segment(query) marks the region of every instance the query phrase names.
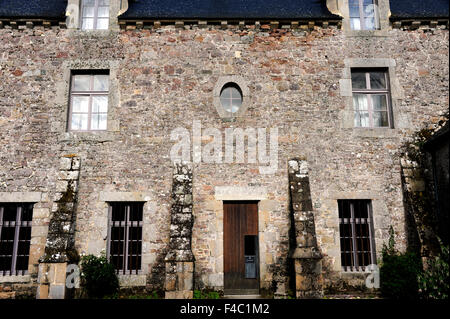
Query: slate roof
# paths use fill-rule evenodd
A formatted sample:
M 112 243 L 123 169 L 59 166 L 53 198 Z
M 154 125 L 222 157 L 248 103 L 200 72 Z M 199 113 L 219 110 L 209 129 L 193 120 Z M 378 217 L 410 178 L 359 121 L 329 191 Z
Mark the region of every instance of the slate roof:
M 31 18 L 64 19 L 65 17 L 65 13 L 67 5 L 67 0 L 0 0 L 0 17 L 7 18 Z
M 447 18 L 449 17 L 449 0 L 390 0 L 391 19 L 412 19 Z
M 181 19 L 276 19 L 282 20 L 285 19 L 341 19 L 340 17 L 329 12 L 326 6 L 326 0 L 228 0 L 129 0 L 129 9 L 118 18 L 123 19 L 166 19 L 170 20 Z

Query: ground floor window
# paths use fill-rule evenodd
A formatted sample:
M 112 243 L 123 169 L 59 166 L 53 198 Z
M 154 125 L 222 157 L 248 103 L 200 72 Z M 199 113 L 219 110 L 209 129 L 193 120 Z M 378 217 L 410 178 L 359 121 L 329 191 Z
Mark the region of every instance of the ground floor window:
M 370 200 L 338 200 L 339 214 L 340 239 L 341 255 L 341 264 L 344 271 L 365 271 L 365 267 L 371 264 L 376 264 L 375 247 L 373 234 L 372 209 Z
M 142 253 L 142 234 L 143 212 L 143 202 L 111 202 L 109 208 L 109 225 L 108 258 L 115 267 L 118 273 L 127 274 L 135 274 L 139 273 L 141 269 Z
M 28 265 L 31 235 L 33 204 L 27 203 L 0 203 L 0 275 L 24 275 L 28 273 Z

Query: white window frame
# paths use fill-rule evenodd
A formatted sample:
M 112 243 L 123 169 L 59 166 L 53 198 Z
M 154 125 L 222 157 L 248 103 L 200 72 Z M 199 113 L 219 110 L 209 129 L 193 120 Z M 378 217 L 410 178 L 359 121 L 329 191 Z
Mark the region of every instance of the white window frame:
M 85 5 L 85 0 L 80 0 L 81 2 L 80 9 L 81 7 L 80 14 L 80 29 L 84 31 L 97 30 L 109 30 L 110 14 L 108 14 L 108 27 L 105 29 L 99 29 L 97 28 L 98 18 L 99 20 L 98 14 L 99 0 L 93 0 L 95 1 L 94 8 L 93 27 L 92 29 L 87 29 L 83 28 L 83 20 L 89 17 L 84 17 L 84 8 L 87 7 L 91 7 Z M 110 2 L 108 5 L 108 11 L 110 7 Z M 99 18 L 102 19 L 107 19 L 105 18 Z

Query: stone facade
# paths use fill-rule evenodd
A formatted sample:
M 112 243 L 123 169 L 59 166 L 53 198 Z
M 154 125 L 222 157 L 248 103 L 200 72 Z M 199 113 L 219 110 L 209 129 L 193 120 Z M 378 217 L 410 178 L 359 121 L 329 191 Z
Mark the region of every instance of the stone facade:
M 352 34 L 336 25 L 301 28 L 253 24 L 235 25 L 199 25 L 194 23 L 181 26 L 173 24 L 132 30 L 113 27 L 106 31 L 87 32 L 59 26 L 24 28 L 4 25 L 0 33 L 0 201 L 22 201 L 20 194 L 36 194 L 33 221 L 29 275 L 16 279 L 14 287 L 37 287 L 38 258 L 43 256 L 52 209 L 59 190 L 60 158 L 71 154 L 82 161 L 79 173 L 74 246 L 78 253 L 100 253 L 107 246 L 108 210 L 108 194 L 124 195 L 127 201 L 139 196 L 144 202 L 142 275 L 120 278 L 123 285 L 145 285 L 149 289 L 165 288 L 167 267 L 185 267 L 187 273 L 193 271 L 195 288 L 223 289 L 223 200 L 259 200 L 260 287 L 281 295 L 289 293 L 289 274 L 285 270 L 289 259 L 290 225 L 288 160 L 300 157 L 308 158 L 309 183 L 318 249 L 322 255 L 323 287 L 361 286 L 365 275 L 341 271 L 338 210 L 337 199 L 372 199 L 377 257 L 388 238 L 389 226 L 394 227 L 396 243 L 401 250 L 407 247 L 405 218 L 398 148 L 425 123 L 436 123 L 448 106 L 448 27 L 444 25 L 426 25 L 414 30 L 386 26 L 382 35 Z M 259 174 L 258 163 L 192 163 L 192 251 L 196 264 L 167 265 L 165 259 L 173 241 L 172 216 L 173 163 L 170 158 L 171 132 L 178 127 L 192 131 L 194 121 L 200 121 L 203 128 L 213 127 L 223 132 L 228 128 L 278 128 L 278 168 L 274 174 Z M 381 65 L 389 69 L 394 112 L 394 128 L 354 128 L 349 121 L 349 72 L 351 67 Z M 67 127 L 71 69 L 110 69 L 108 130 L 95 132 L 68 132 Z M 227 77 L 239 77 L 248 87 L 245 97 L 246 110 L 230 120 L 217 112 L 216 84 Z M 0 286 L 8 287 L 10 278 L 0 276 Z M 201 136 L 202 145 L 211 141 L 211 136 Z

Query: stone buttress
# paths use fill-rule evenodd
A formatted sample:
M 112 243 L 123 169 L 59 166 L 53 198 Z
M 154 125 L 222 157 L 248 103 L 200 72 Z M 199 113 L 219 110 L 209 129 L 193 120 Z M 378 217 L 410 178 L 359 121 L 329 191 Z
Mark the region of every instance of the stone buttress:
M 316 235 L 309 180 L 308 171 L 308 164 L 306 160 L 298 159 L 293 159 L 288 161 L 288 174 L 290 191 L 291 209 L 291 220 L 294 223 L 296 248 L 291 252 L 291 256 L 294 260 L 295 272 L 295 286 L 297 298 L 321 298 L 323 295 L 322 264 L 321 266 L 322 255 L 318 249 Z
M 75 223 L 76 217 L 76 207 L 80 166 L 80 158 L 70 155 L 61 158 L 60 167 L 57 180 L 55 197 L 50 219 L 49 226 L 44 255 L 39 260 L 38 286 L 37 299 L 64 299 L 66 295 L 66 271 L 67 265 L 73 263 L 77 265 L 79 258 L 74 246 Z
M 191 247 L 193 221 L 192 182 L 192 165 L 183 163 L 175 163 L 173 175 L 171 216 L 169 251 L 165 258 L 165 268 L 166 272 L 165 283 L 165 299 L 185 299 L 193 297 L 194 274 L 194 257 Z

